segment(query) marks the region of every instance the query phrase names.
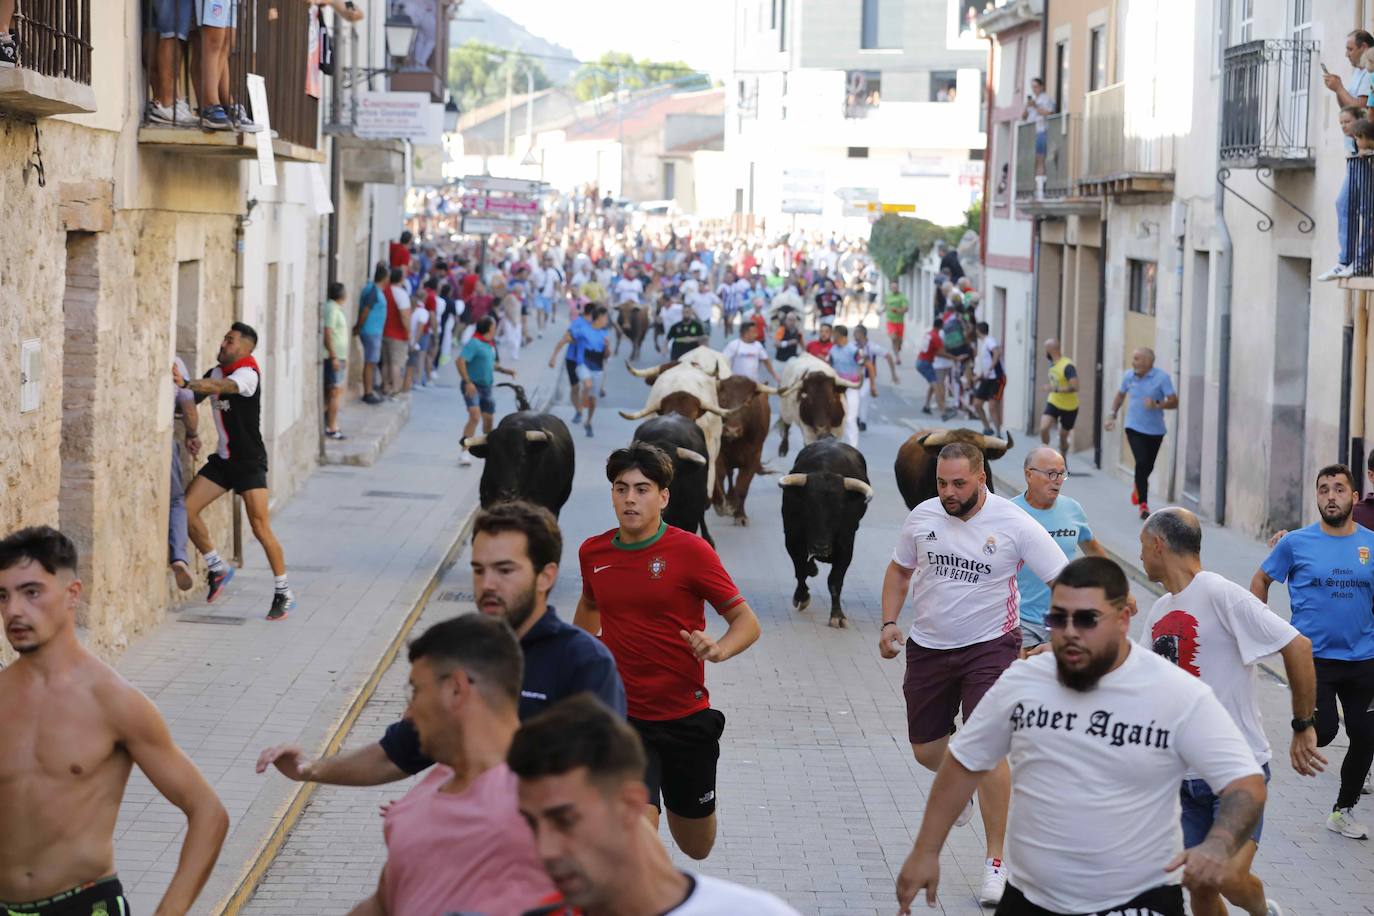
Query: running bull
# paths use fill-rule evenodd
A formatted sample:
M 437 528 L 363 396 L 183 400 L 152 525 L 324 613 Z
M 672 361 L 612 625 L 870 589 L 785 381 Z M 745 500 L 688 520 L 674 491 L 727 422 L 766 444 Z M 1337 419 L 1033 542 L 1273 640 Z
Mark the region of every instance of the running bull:
M 844 389 L 860 387 L 861 382 L 853 382 L 840 378 L 829 364 L 808 353 L 803 353 L 787 362 L 781 382 L 779 426 L 781 437 L 778 454 L 784 456 L 788 454 L 790 426 L 794 424 L 800 425 L 804 444 L 809 444 L 823 437 L 837 437 L 842 436 L 846 411 Z
M 673 462 L 674 475 L 670 488 L 669 502 L 663 513 L 663 519 L 668 524 L 691 533 L 698 533 L 714 547 L 714 542 L 707 529 L 705 518 L 708 494 L 706 443 L 704 433 L 694 422 L 680 415 L 671 413 L 648 419 L 635 430 L 633 439 L 655 445 L 664 450 Z
M 732 376 L 716 383 L 720 406 L 729 412 L 723 421 L 721 448 L 716 466 L 713 501 L 717 511 L 724 515 L 728 511 L 740 525 L 747 525 L 748 521 L 744 506 L 753 477 L 762 471 L 762 452 L 770 425 L 769 395 L 776 394 L 778 390 L 744 376 Z
M 926 500 L 937 496 L 936 471 L 938 454 L 945 445 L 957 442 L 972 444 L 983 452 L 985 462 L 1000 458 L 1014 445 L 1010 432 L 1005 440 L 962 429 L 933 429 L 916 432 L 899 448 L 894 467 L 897 486 L 908 508 L 913 508 Z M 987 477 L 989 492 L 993 491 L 992 474 Z
M 665 370 L 660 370 L 654 379 L 645 408 L 633 413 L 619 412 L 624 419 L 639 420 L 652 415 L 680 414 L 700 426 L 706 438 L 708 465 L 707 480 L 715 480 L 715 462 L 720 449 L 722 422 L 727 413 L 719 407 L 715 379 L 692 365 L 678 365 Z
M 521 386 L 501 382 L 501 387 L 510 387 L 516 393 L 518 412 L 504 416 L 496 428 L 486 434 L 466 438 L 463 443 L 470 453 L 485 460 L 479 487 L 480 505 L 485 508 L 496 503 L 513 500 L 524 500 L 547 507 L 556 517 L 571 494 L 574 472 L 574 445 L 569 431 L 563 420 L 551 414 L 533 412 Z
M 793 564 L 797 585 L 793 598 L 794 609 L 805 610 L 811 601 L 806 579 L 817 574 L 817 561 L 830 563 L 831 570 L 827 580 L 831 601 L 829 625 L 840 629 L 847 625 L 841 604 L 841 593 L 845 575 L 852 559 L 856 532 L 873 494 L 862 453 L 837 439 L 827 438 L 809 444 L 800 451 L 790 472 L 778 481 L 783 490 L 782 515 L 786 547 Z

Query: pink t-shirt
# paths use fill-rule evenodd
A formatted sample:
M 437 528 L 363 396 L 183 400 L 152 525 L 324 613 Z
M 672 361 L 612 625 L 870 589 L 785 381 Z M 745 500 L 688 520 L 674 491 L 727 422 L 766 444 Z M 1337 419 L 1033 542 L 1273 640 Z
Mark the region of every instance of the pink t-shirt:
M 462 794 L 449 794 L 438 791 L 454 776 L 451 768 L 438 764 L 386 813 L 383 827 L 388 853 L 384 893 L 387 912 L 404 916 L 427 916 L 459 911 L 476 911 L 488 916 L 517 916 L 556 892 L 540 863 L 530 829 L 518 813 L 517 778 L 504 763 L 483 772 Z

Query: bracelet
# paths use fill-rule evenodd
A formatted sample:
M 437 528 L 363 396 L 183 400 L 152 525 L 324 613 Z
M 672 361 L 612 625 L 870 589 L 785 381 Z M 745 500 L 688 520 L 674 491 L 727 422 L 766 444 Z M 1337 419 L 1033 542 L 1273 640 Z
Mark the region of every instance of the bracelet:
M 880 628 L 885 627 L 890 625 L 895 627 L 898 623 L 895 621 L 885 621 Z

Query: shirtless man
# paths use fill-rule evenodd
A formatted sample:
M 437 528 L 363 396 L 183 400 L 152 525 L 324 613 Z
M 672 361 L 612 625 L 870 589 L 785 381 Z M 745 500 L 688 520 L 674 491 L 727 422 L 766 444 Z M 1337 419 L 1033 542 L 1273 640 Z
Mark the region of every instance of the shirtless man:
M 21 529 L 0 541 L 0 619 L 18 660 L 0 671 L 0 708 L 5 710 L 4 740 L 0 740 L 0 807 L 6 828 L 0 831 L 0 911 L 49 916 L 118 916 L 129 910 L 115 872 L 113 835 L 120 804 L 133 764 L 137 764 L 163 796 L 187 814 L 188 826 L 176 872 L 157 910 L 158 916 L 187 913 L 211 872 L 228 828 L 228 814 L 197 768 L 173 742 L 165 723 L 150 700 L 82 646 L 76 636 L 75 609 L 83 587 L 76 574 L 78 552 L 69 538 L 49 527 Z

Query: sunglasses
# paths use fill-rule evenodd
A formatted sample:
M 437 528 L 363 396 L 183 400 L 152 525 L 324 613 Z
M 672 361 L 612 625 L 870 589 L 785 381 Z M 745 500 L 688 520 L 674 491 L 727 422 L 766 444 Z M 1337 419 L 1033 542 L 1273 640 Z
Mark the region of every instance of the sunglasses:
M 1081 609 L 1071 612 L 1060 610 L 1050 610 L 1044 616 L 1043 621 L 1046 628 L 1059 630 L 1066 629 L 1070 620 L 1075 630 L 1090 630 L 1096 628 L 1103 616 L 1097 611 L 1089 609 Z

